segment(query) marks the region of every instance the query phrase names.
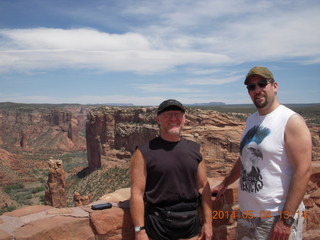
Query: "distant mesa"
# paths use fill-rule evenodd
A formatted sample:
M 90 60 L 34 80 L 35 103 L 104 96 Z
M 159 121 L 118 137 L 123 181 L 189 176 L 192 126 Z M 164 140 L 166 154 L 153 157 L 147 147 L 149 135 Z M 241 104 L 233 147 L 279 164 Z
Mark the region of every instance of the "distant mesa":
M 199 103 L 187 104 L 184 105 L 188 106 L 219 106 L 226 105 L 226 103 L 222 102 L 210 102 L 208 103 Z
M 124 107 L 128 107 L 139 106 L 132 103 L 105 103 L 97 104 L 99 103 L 93 104 L 83 104 L 73 103 L 67 104 L 69 103 L 59 104 L 35 103 L 34 104 L 28 103 L 22 103 L 4 102 L 0 102 L 0 108 L 9 108 L 16 107 L 14 108 L 23 107 L 60 107 L 76 105 L 85 106 L 105 106 Z M 209 102 L 207 103 L 201 103 L 183 104 L 186 106 L 222 106 L 227 104 L 223 102 Z
M 207 103 L 197 103 L 187 104 L 183 104 L 186 106 L 191 106 L 189 107 L 196 106 L 222 106 L 227 104 L 223 102 L 209 102 Z M 105 103 L 103 104 L 91 104 L 94 105 L 107 106 L 124 107 L 130 107 L 137 106 L 137 105 L 130 103 Z M 90 105 L 89 103 L 88 105 Z

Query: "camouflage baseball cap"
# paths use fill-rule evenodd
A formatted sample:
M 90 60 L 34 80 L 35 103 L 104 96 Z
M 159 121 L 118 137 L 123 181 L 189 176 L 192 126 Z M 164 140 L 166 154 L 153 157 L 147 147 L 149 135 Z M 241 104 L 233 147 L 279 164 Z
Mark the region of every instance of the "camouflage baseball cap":
M 244 82 L 244 84 L 247 84 L 248 79 L 253 75 L 258 75 L 266 79 L 270 79 L 274 80 L 274 78 L 272 72 L 268 69 L 264 67 L 258 66 L 256 66 L 251 69 L 250 70 L 248 73 Z

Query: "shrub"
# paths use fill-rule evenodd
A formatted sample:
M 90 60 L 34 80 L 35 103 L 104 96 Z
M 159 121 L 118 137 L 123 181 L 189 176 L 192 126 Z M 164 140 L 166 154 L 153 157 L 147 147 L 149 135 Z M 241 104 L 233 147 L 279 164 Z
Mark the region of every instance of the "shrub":
M 43 191 L 45 191 L 45 187 L 41 186 L 42 187 L 36 187 L 32 189 L 31 190 L 32 195 L 33 194 Z
M 5 191 L 8 195 L 12 190 L 19 190 L 24 188 L 24 185 L 21 183 L 15 183 L 15 184 L 7 186 L 4 190 L 4 193 Z
M 16 209 L 16 206 L 4 206 L 2 207 L 1 207 L 0 211 L 0 215 L 1 215 L 6 212 L 10 212 Z

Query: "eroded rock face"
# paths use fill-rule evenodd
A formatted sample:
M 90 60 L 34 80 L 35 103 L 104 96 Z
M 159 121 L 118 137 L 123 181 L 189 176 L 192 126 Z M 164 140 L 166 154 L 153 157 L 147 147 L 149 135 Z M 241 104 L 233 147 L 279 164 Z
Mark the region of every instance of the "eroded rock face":
M 54 106 L 28 105 L 18 106 L 13 104 L 10 108 L 0 108 L 0 146 L 12 149 L 21 150 L 29 150 L 52 149 L 68 151 L 73 150 L 85 150 L 85 138 L 79 134 L 84 127 L 86 119 L 86 115 L 89 110 L 90 109 L 79 106 Z
M 116 161 L 120 159 L 129 159 L 137 144 L 142 143 L 146 139 L 150 139 L 157 135 L 156 123 L 152 114 L 151 109 L 143 108 L 126 108 L 104 107 L 89 113 L 86 128 L 87 152 L 89 170 L 93 170 L 109 163 L 107 159 Z
M 78 206 L 76 207 L 81 206 L 88 205 L 91 201 L 91 197 L 92 196 L 88 195 L 81 196 L 80 193 L 76 192 L 74 194 L 74 200 L 75 206 Z
M 90 112 L 86 127 L 87 148 L 88 156 L 88 163 L 90 170 L 110 164 L 110 162 L 126 163 L 127 164 L 131 156 L 137 145 L 141 144 L 157 136 L 159 131 L 155 118 L 156 108 L 129 108 L 103 107 Z M 182 135 L 186 138 L 193 140 L 201 144 L 203 156 L 207 163 L 208 171 L 210 176 L 218 176 L 228 171 L 237 157 L 239 145 L 239 140 L 244 127 L 244 123 L 236 118 L 210 110 L 189 109 L 186 116 L 186 123 Z
M 63 208 L 58 211 L 47 210 L 44 206 L 34 206 L 17 210 L 0 216 L 0 239 L 10 239 L 14 236 L 18 239 L 42 239 L 46 238 L 73 239 L 134 239 L 132 225 L 127 201 L 124 208 L 116 208 L 100 211 L 91 211 L 89 206 L 82 202 L 79 195 L 82 206 L 70 209 Z M 156 136 L 158 132 L 158 127 L 154 119 L 155 108 L 103 108 L 90 114 L 87 124 L 89 165 L 93 169 L 100 165 L 121 164 L 127 165 L 135 146 Z M 224 174 L 228 173 L 238 155 L 239 139 L 244 127 L 244 122 L 232 117 L 212 111 L 190 110 L 187 116 L 186 124 L 183 134 L 186 138 L 190 138 L 202 144 L 203 156 L 207 163 L 208 175 L 213 177 L 209 183 L 213 186 L 221 181 Z M 320 186 L 319 179 L 320 166 L 313 164 L 313 172 L 304 201 L 308 212 L 303 236 L 304 240 L 312 240 L 319 238 L 320 220 L 319 208 L 320 200 L 319 190 Z M 215 234 L 214 239 L 235 239 L 236 221 L 230 218 L 224 219 L 216 216 L 214 223 Z M 230 187 L 226 193 L 223 201 L 214 203 L 213 211 L 237 211 L 237 185 Z M 313 138 L 313 161 L 319 160 L 319 126 L 310 128 Z M 59 168 L 59 163 L 51 163 L 52 168 L 50 179 L 65 184 L 65 178 L 61 177 L 63 173 L 55 170 Z M 104 196 L 100 199 L 113 202 L 128 200 L 128 189 L 125 195 L 115 193 L 111 196 Z M 7 231 L 13 222 L 21 224 L 12 231 Z M 34 212 L 36 208 L 41 210 L 38 214 Z M 53 124 L 62 120 L 52 120 Z M 60 197 L 57 197 L 56 202 L 61 202 Z M 86 213 L 77 214 L 81 210 Z M 90 139 L 97 139 L 91 143 Z M 57 186 L 57 183 L 50 186 Z
M 319 230 L 318 235 L 320 232 L 320 172 L 317 167 L 313 167 L 313 174 L 311 175 L 306 194 L 303 200 L 306 208 L 305 220 L 306 222 L 306 229 L 309 233 L 307 234 L 311 234 L 314 230 Z M 312 165 L 316 165 L 318 164 L 314 164 Z
M 146 108 L 130 107 L 101 107 L 91 111 L 88 116 L 86 129 L 88 164 L 91 171 L 102 166 L 122 165 L 127 165 L 131 155 L 138 145 L 148 141 L 158 135 L 159 130 L 155 120 L 156 112 L 156 108 L 152 107 Z M 212 110 L 205 110 L 188 108 L 186 116 L 186 123 L 181 135 L 201 144 L 203 157 L 206 161 L 207 166 L 208 176 L 212 177 L 224 175 L 229 172 L 239 155 L 239 145 L 241 136 L 245 126 L 245 122 L 229 115 L 220 113 Z M 315 124 L 309 126 L 312 135 L 313 149 L 313 161 L 320 161 L 320 126 Z M 243 120 L 247 117 L 243 115 Z
M 312 139 L 312 149 L 313 149 L 312 153 L 312 157 L 313 161 L 320 161 L 320 125 L 318 124 L 319 125 L 313 124 L 315 125 L 310 125 L 308 126 L 311 133 Z
M 48 180 L 46 185 L 45 198 L 45 203 L 48 205 L 58 208 L 62 208 L 67 206 L 66 199 L 66 193 L 65 189 L 66 185 L 66 178 L 65 173 L 62 167 L 62 161 L 60 160 L 55 160 L 51 159 L 50 161 L 49 159 L 49 167 Z

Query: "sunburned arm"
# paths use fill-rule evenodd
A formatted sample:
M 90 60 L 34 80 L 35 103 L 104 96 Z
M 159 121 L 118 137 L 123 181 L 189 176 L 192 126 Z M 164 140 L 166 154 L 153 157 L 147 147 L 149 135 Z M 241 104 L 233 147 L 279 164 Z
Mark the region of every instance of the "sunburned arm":
M 201 207 L 203 214 L 204 218 L 204 222 L 203 227 L 201 233 L 200 239 L 211 239 L 212 237 L 212 208 L 211 193 L 209 184 L 207 179 L 205 162 L 204 158 L 200 163 L 198 167 L 197 176 L 197 187 L 200 194 L 202 194 L 202 198 Z
M 130 206 L 130 210 L 132 221 L 134 226 L 144 226 L 144 200 L 143 198 L 145 189 L 147 172 L 146 174 L 146 167 L 144 159 L 139 149 L 137 149 L 134 153 L 131 160 L 130 172 L 131 182 L 131 193 Z M 136 239 L 148 239 L 145 230 L 143 230 L 136 234 Z

